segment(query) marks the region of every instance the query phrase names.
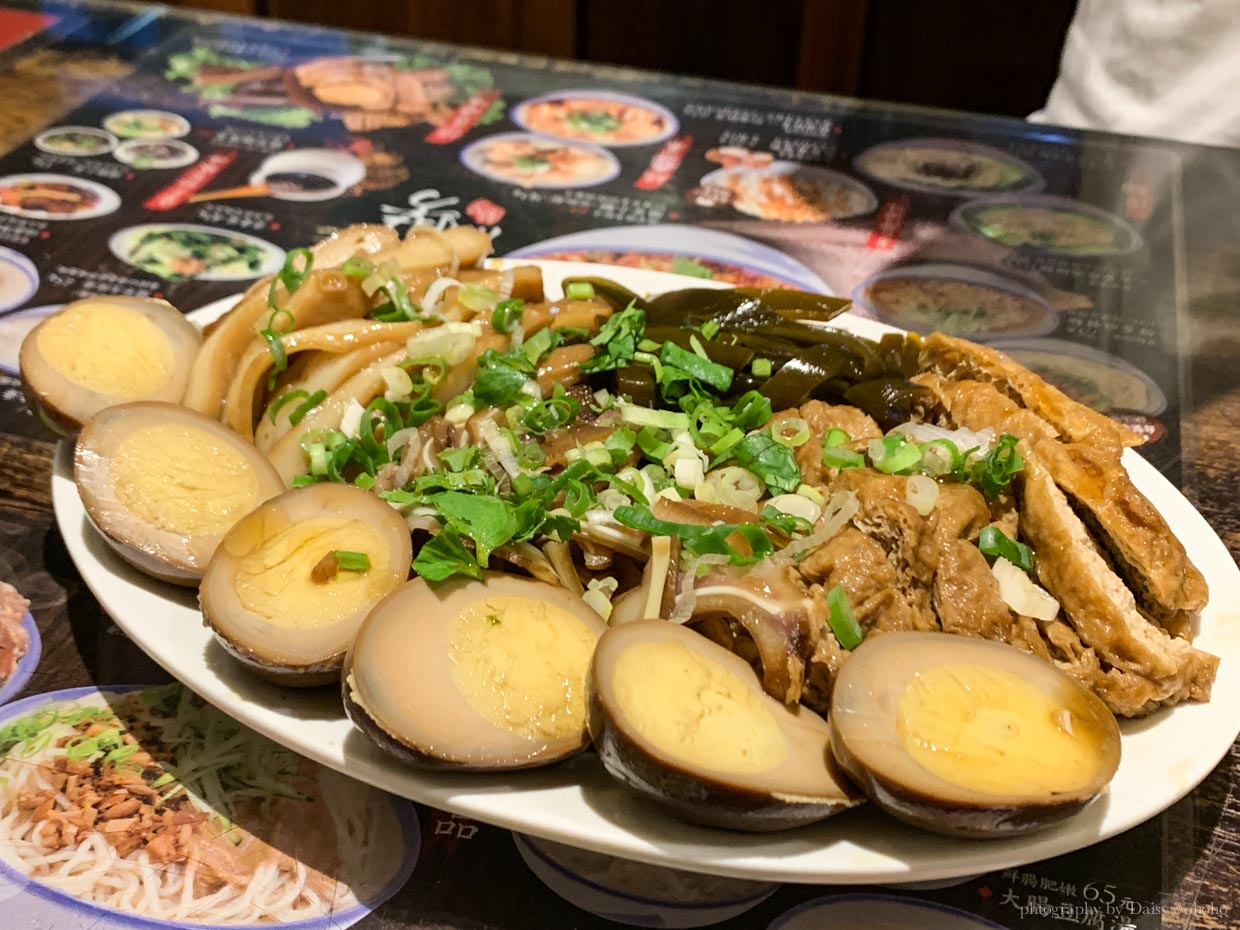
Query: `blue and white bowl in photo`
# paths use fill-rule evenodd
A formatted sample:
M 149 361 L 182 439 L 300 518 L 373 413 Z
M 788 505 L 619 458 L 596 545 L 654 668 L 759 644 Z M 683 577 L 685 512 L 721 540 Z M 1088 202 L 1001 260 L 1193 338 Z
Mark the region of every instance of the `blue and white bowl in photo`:
M 37 268 L 28 257 L 12 249 L 0 245 L 0 314 L 21 306 L 31 299 L 38 290 L 40 279 Z
M 757 906 L 780 888 L 779 884 L 691 873 L 617 858 L 513 832 L 515 847 L 532 872 L 552 891 L 571 904 L 601 918 L 629 926 L 659 928 L 688 928 L 709 926 L 737 916 Z
M 20 348 L 27 335 L 45 318 L 61 308 L 63 304 L 50 304 L 25 309 L 0 316 L 0 370 L 13 375 L 20 374 L 19 362 Z
M 218 894 L 233 883 L 208 884 L 200 891 L 194 881 L 192 916 L 166 917 L 167 911 L 185 908 L 184 892 L 166 878 L 149 886 L 143 878 L 136 893 L 126 897 L 124 879 L 135 874 L 115 872 L 115 853 L 111 852 L 92 869 L 82 867 L 103 854 L 82 842 L 90 832 L 69 839 L 74 867 L 61 860 L 58 865 L 73 868 L 74 892 L 52 885 L 23 867 L 19 850 L 30 846 L 16 834 L 6 837 L 0 855 L 0 899 L 4 907 L 3 927 L 89 927 L 93 930 L 225 930 L 344 930 L 370 914 L 404 885 L 417 865 L 420 849 L 420 829 L 414 804 L 358 784 L 339 774 L 322 768 L 317 784 L 334 822 L 360 801 L 366 806 L 364 819 L 353 818 L 328 853 L 355 868 L 361 855 L 376 868 L 364 890 L 349 888 L 351 901 L 337 905 L 335 898 L 311 897 L 322 905 L 313 916 L 273 916 L 271 908 L 289 907 L 297 894 L 318 895 L 315 890 L 286 889 L 280 879 L 268 889 L 274 897 L 259 907 L 262 917 L 254 919 L 251 898 L 255 873 L 268 865 L 264 861 L 231 863 L 212 852 L 217 869 L 237 868 L 250 877 L 250 887 L 241 887 L 232 898 Z M 43 721 L 42 725 L 66 727 L 69 721 L 58 721 L 51 705 L 57 704 L 70 713 L 115 702 L 149 686 L 128 685 L 64 690 L 25 698 L 0 708 L 0 731 L 10 737 L 5 752 L 42 758 L 61 744 L 38 740 L 39 730 L 25 733 L 10 726 L 20 720 Z M 214 732 L 222 745 L 237 739 L 213 725 L 195 728 L 181 720 L 178 746 L 201 739 L 200 754 L 225 751 L 207 738 Z M 12 811 L 18 792 L 28 789 L 10 776 L 0 783 L 0 807 L 6 811 L 0 822 L 6 832 L 26 829 Z M 268 843 L 280 849 L 280 827 L 269 821 L 261 834 L 250 834 L 259 850 Z M 141 847 L 122 861 L 135 870 L 155 869 Z M 257 743 L 232 749 L 240 757 L 262 760 L 264 748 Z M 366 824 L 379 825 L 388 834 L 373 846 L 374 836 L 358 835 L 356 827 Z M 285 822 L 283 836 L 302 835 L 310 824 Z M 187 870 L 208 860 L 201 854 L 191 858 Z M 299 876 L 314 867 L 297 858 Z M 342 875 L 327 872 L 339 889 Z M 45 761 L 29 771 L 52 769 Z M 351 792 L 355 787 L 370 793 L 362 797 Z M 252 733 L 250 739 L 264 743 L 264 738 Z M 191 880 L 187 871 L 181 889 Z
M 8 678 L 0 682 L 0 704 L 4 704 L 20 693 L 29 681 L 41 658 L 41 638 L 33 616 L 27 611 L 23 617 L 21 625 L 28 638 L 28 647 L 26 652 L 17 662 L 13 672 Z

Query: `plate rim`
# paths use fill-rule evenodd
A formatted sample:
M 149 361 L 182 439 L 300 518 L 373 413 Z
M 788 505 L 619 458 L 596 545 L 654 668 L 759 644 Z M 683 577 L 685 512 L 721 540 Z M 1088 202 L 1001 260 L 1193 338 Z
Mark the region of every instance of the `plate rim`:
M 313 696 L 300 698 L 301 716 L 293 714 L 298 695 L 257 681 L 240 669 L 223 664 L 206 679 L 186 680 L 181 664 L 159 653 L 159 644 L 143 637 L 143 621 L 120 596 L 154 599 L 151 606 L 192 611 L 186 595 L 139 574 L 108 549 L 90 528 L 73 483 L 70 444 L 61 442 L 53 465 L 52 496 L 58 526 L 83 580 L 119 626 L 173 676 L 256 731 L 331 768 L 410 799 L 506 828 L 602 853 L 685 870 L 794 883 L 866 885 L 966 877 L 1062 855 L 1098 843 L 1158 815 L 1200 785 L 1230 749 L 1240 725 L 1226 710 L 1240 699 L 1240 676 L 1219 677 L 1211 703 L 1164 709 L 1157 717 L 1177 716 L 1174 731 L 1194 733 L 1183 759 L 1168 749 L 1147 719 L 1125 729 L 1125 756 L 1134 746 L 1153 758 L 1163 764 L 1158 801 L 1147 801 L 1150 771 L 1122 767 L 1116 781 L 1134 779 L 1124 812 L 1108 819 L 1115 782 L 1104 796 L 1074 817 L 1037 833 L 1003 840 L 953 840 L 900 825 L 876 812 L 851 811 L 816 825 L 780 834 L 742 834 L 683 825 L 668 819 L 617 785 L 587 755 L 555 767 L 524 773 L 519 799 L 536 806 L 530 812 L 512 804 L 511 775 L 431 774 L 403 767 L 356 734 L 334 700 L 327 706 Z M 1152 495 L 1210 583 L 1213 597 L 1206 615 L 1218 626 L 1197 643 L 1218 653 L 1225 667 L 1240 656 L 1240 613 L 1226 614 L 1223 603 L 1240 603 L 1240 569 L 1213 529 L 1177 488 L 1130 449 L 1124 461 L 1140 490 Z M 181 656 L 194 642 L 208 654 L 221 652 L 197 621 L 193 630 L 178 629 L 174 655 Z M 330 712 L 334 744 L 307 744 L 300 732 L 313 729 L 324 710 Z M 887 333 L 895 328 L 846 314 L 839 320 L 855 332 Z M 539 262 L 550 275 L 571 268 L 581 273 L 597 265 Z M 682 279 L 657 272 L 615 274 L 619 280 Z M 233 297 L 208 306 L 220 313 Z

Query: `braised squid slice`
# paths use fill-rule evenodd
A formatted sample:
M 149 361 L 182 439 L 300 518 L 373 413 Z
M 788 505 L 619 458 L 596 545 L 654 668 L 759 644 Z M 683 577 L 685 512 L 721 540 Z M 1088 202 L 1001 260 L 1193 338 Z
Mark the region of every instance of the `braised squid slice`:
M 285 355 L 290 358 L 303 351 L 349 352 L 379 342 L 403 341 L 423 328 L 421 322 L 383 323 L 366 320 L 348 320 L 294 331 L 284 336 L 282 342 Z M 257 341 L 245 352 L 234 371 L 220 415 L 221 422 L 248 439 L 253 437 L 255 410 L 268 373 L 276 362 L 266 342 Z
M 264 279 L 250 288 L 233 309 L 211 328 L 191 369 L 184 399 L 185 405 L 212 417 L 218 417 L 224 405 L 232 379 L 247 351 L 257 345 L 267 349 L 258 332 L 267 326 L 273 312 L 268 302 L 269 279 Z M 280 328 L 313 326 L 335 320 L 355 319 L 369 312 L 370 304 L 357 281 L 333 270 L 312 270 L 306 280 L 291 295 L 278 287 L 277 305 L 290 315 L 280 321 Z
M 286 484 L 291 484 L 294 477 L 308 473 L 308 463 L 302 447 L 302 437 L 308 432 L 320 430 L 335 430 L 341 427 L 346 411 L 356 404 L 363 408 L 385 392 L 386 384 L 382 373 L 383 369 L 396 365 L 407 358 L 407 349 L 401 348 L 389 354 L 378 358 L 358 371 L 343 384 L 307 413 L 295 428 L 287 430 L 267 452 L 268 458 Z
M 395 342 L 378 342 L 352 352 L 344 353 L 317 352 L 307 354 L 311 356 L 298 372 L 296 377 L 279 386 L 272 395 L 255 429 L 255 444 L 260 450 L 268 451 L 289 431 L 304 432 L 304 427 L 290 421 L 303 404 L 308 403 L 321 391 L 325 392 L 324 399 L 301 412 L 304 416 L 311 409 L 315 409 L 350 378 L 374 361 L 397 351 L 401 347 Z

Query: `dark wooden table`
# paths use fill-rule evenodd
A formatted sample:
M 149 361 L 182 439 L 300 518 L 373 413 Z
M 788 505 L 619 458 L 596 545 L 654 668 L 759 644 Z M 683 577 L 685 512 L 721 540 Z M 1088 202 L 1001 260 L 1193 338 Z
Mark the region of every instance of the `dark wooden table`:
M 383 47 L 368 37 L 299 29 L 270 33 L 242 20 L 162 14 L 156 8 L 41 6 L 52 21 L 0 54 L 0 175 L 51 169 L 28 139 L 48 124 L 98 124 L 103 114 L 128 107 L 157 106 L 187 115 L 200 151 L 231 151 L 236 162 L 219 176 L 219 186 L 244 176 L 266 153 L 308 143 L 396 151 L 409 171 L 385 188 L 360 192 L 346 203 L 298 205 L 262 202 L 249 214 L 212 213 L 215 223 L 244 222 L 287 248 L 308 241 L 324 229 L 356 220 L 380 221 L 405 207 L 443 226 L 500 207 L 498 247 L 504 253 L 568 232 L 634 223 L 687 224 L 750 237 L 792 256 L 840 293 L 873 268 L 839 270 L 841 263 L 886 247 L 903 261 L 957 254 L 959 241 L 937 239 L 952 205 L 879 186 L 880 209 L 854 221 L 805 228 L 702 207 L 692 199 L 701 175 L 720 166 L 702 158 L 713 145 L 745 146 L 848 171 L 854 155 L 875 142 L 926 135 L 984 142 L 1019 154 L 1045 174 L 1048 192 L 1078 195 L 1145 222 L 1145 250 L 1114 273 L 1120 285 L 1075 264 L 1014 264 L 1014 273 L 1040 277 L 1041 284 L 1090 294 L 1097 317 L 1067 316 L 1060 335 L 1089 344 L 1087 319 L 1136 320 L 1147 334 L 1140 346 L 1104 338 L 1105 348 L 1151 373 L 1170 400 L 1157 417 L 1167 436 L 1146 454 L 1182 487 L 1236 557 L 1240 552 L 1240 176 L 1240 152 L 1051 130 L 1003 120 L 862 105 L 850 102 L 434 47 L 395 46 L 399 52 L 433 54 L 488 70 L 509 103 L 555 88 L 608 87 L 657 99 L 677 114 L 685 150 L 664 149 L 673 173 L 660 183 L 632 184 L 654 166 L 657 147 L 619 152 L 625 180 L 586 196 L 544 196 L 477 177 L 457 160 L 461 145 L 491 130 L 475 124 L 459 143 L 428 145 L 424 126 L 349 136 L 329 117 L 299 130 L 233 122 L 177 88 L 162 74 L 169 55 L 206 41 L 240 56 L 351 54 Z M 81 685 L 163 681 L 167 677 L 107 620 L 71 563 L 55 525 L 49 489 L 55 441 L 41 432 L 20 403 L 13 378 L 4 375 L 0 397 L 0 575 L 28 597 L 43 640 L 43 654 L 25 695 Z M 1035 867 L 1044 875 L 1077 873 L 1081 882 L 1103 865 L 1132 881 L 1128 891 L 1146 911 L 1108 926 L 1226 929 L 1240 925 L 1240 748 L 1233 751 L 1198 788 L 1156 820 L 1105 847 Z M 363 926 L 552 926 L 589 925 L 589 916 L 561 902 L 526 874 L 506 843 L 493 839 L 425 867 L 440 870 L 415 882 Z M 159 291 L 187 310 L 224 295 L 239 285 L 160 281 L 119 265 L 102 245 L 113 230 L 154 216 L 142 206 L 178 172 L 100 174 L 121 191 L 124 202 L 114 217 L 81 223 L 87 234 L 70 238 L 65 224 L 43 223 L 28 236 L 0 221 L 0 242 L 30 255 L 44 277 L 27 306 L 58 303 L 103 287 L 89 273 L 103 270 L 144 292 Z M 937 898 L 1011 926 L 1058 927 L 1066 923 L 997 909 L 998 892 L 1024 878 L 1015 872 L 981 878 Z M 528 915 L 522 919 L 464 893 L 464 872 L 478 868 L 506 869 L 502 898 Z M 794 888 L 727 926 L 763 926 L 785 909 L 832 890 Z M 183 206 L 160 216 L 183 221 L 202 218 Z M 450 204 L 426 208 L 427 191 Z M 435 812 L 424 812 L 424 823 L 439 831 Z M 61 158 L 55 171 L 78 170 Z

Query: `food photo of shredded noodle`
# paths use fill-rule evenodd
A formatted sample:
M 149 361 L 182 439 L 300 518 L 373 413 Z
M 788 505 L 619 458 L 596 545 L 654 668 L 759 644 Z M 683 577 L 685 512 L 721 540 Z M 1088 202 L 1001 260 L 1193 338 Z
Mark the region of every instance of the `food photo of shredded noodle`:
M 244 728 L 177 685 L 104 692 L 82 688 L 28 699 L 9 707 L 0 728 L 0 863 L 39 886 L 39 896 L 54 902 L 63 895 L 112 917 L 106 926 L 151 925 L 150 921 L 236 927 L 279 924 L 310 928 L 346 928 L 398 890 L 415 867 L 419 847 L 417 822 L 411 805 L 316 765 Z

